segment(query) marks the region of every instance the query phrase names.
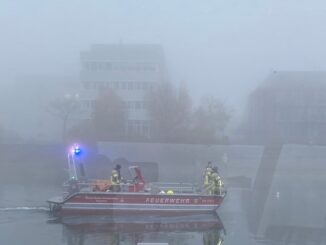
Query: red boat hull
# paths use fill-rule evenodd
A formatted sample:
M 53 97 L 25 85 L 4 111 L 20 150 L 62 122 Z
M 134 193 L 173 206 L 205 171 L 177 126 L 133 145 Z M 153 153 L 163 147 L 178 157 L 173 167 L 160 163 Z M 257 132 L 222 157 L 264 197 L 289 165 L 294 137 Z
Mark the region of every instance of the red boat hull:
M 222 203 L 224 196 L 201 195 L 193 194 L 187 194 L 165 195 L 145 193 L 128 193 L 98 192 L 81 192 L 73 195 L 64 200 L 60 203 L 56 203 L 60 208 L 61 214 L 98 214 L 102 213 L 115 215 L 130 214 L 161 214 L 172 215 L 176 213 L 189 214 L 214 212 Z

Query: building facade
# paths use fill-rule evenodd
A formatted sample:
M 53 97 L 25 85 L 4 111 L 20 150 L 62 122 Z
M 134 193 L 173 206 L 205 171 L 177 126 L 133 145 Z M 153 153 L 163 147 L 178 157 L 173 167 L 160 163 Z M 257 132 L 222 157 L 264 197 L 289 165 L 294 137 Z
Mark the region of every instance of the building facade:
M 273 72 L 261 86 L 260 86 L 250 95 L 248 105 L 247 118 L 245 128 L 246 141 L 254 143 L 271 143 L 275 142 L 286 143 L 295 143 L 322 144 L 326 143 L 326 72 Z
M 163 49 L 160 45 L 130 44 L 121 44 L 92 45 L 89 50 L 81 52 L 81 72 L 80 76 L 83 87 L 82 96 L 82 103 L 84 110 L 84 115 L 85 119 L 90 119 L 92 115 L 92 111 L 97 97 L 100 92 L 106 89 L 112 89 L 123 101 L 127 117 L 127 121 L 125 127 L 127 135 L 141 135 L 146 137 L 150 137 L 150 121 L 146 105 L 145 94 L 157 84 L 167 80 L 167 70 L 165 65 Z

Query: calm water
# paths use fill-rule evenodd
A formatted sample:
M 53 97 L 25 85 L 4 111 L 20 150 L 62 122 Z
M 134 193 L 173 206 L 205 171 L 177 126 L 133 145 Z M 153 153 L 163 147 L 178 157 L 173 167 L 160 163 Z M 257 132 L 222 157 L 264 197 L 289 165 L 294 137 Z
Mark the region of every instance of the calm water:
M 125 219 L 101 216 L 84 218 L 78 217 L 73 217 L 55 222 L 49 222 L 46 200 L 51 197 L 62 193 L 60 186 L 50 186 L 47 177 L 54 177 L 52 168 L 44 167 L 38 172 L 31 171 L 28 167 L 20 168 L 19 176 L 16 172 L 16 165 L 4 165 L 6 171 L 0 172 L 0 181 L 4 183 L 14 182 L 10 176 L 15 176 L 17 180 L 25 181 L 31 183 L 39 183 L 38 186 L 0 184 L 0 244 L 110 244 L 136 244 L 142 242 L 163 242 L 171 244 L 187 244 L 191 245 L 216 244 L 223 239 L 223 244 L 236 245 L 240 244 L 247 245 L 263 244 L 274 245 L 326 245 L 326 167 L 325 163 L 326 155 L 326 148 L 318 146 L 305 146 L 289 145 L 282 148 L 267 148 L 263 155 L 255 148 L 253 152 L 247 147 L 230 151 L 230 163 L 222 175 L 242 178 L 228 179 L 228 194 L 217 215 L 207 216 L 179 217 L 173 217 L 169 219 L 158 217 L 149 217 L 143 218 L 129 217 Z M 170 157 L 185 156 L 192 158 L 197 156 L 188 154 L 192 150 L 188 149 L 185 155 L 182 147 L 179 153 Z M 169 167 L 160 168 L 160 177 L 166 180 Z M 179 169 L 191 171 L 196 168 L 185 167 L 190 159 L 186 159 Z M 197 175 L 187 172 L 186 177 Z M 197 178 L 201 178 L 201 172 L 198 170 Z M 247 183 L 247 178 L 251 179 L 251 185 Z M 236 186 L 242 188 L 230 188 Z M 150 157 L 156 159 L 154 155 Z
M 219 241 L 223 240 L 223 244 L 255 244 L 249 232 L 245 213 L 243 209 L 241 194 L 240 190 L 230 190 L 229 194 L 223 205 L 219 210 L 218 215 L 201 215 L 186 217 L 172 217 L 168 218 L 158 217 L 148 217 L 144 218 L 134 217 L 129 217 L 115 218 L 102 216 L 98 217 L 68 217 L 63 220 L 56 221 L 50 220 L 45 201 L 49 196 L 58 194 L 62 190 L 49 187 L 43 188 L 32 186 L 14 186 L 1 186 L 0 191 L 0 244 L 110 244 L 136 244 L 142 242 L 164 242 L 170 244 L 188 244 L 192 245 L 205 244 L 218 244 Z
M 87 244 L 135 244 L 143 242 L 164 242 L 170 244 L 187 244 L 191 245 L 210 244 L 218 244 L 220 240 L 225 244 L 242 244 L 246 245 L 265 244 L 275 245 L 288 244 L 326 244 L 326 230 L 321 222 L 319 227 L 316 226 L 318 219 L 324 220 L 317 208 L 313 210 L 309 209 L 311 220 L 307 216 L 303 218 L 304 222 L 300 221 L 304 214 L 298 216 L 292 215 L 297 205 L 293 206 L 293 202 L 289 205 L 289 199 L 285 199 L 285 203 L 273 201 L 269 201 L 264 210 L 270 210 L 268 206 L 272 206 L 271 212 L 263 215 L 258 229 L 254 236 L 253 227 L 255 221 L 251 215 L 250 192 L 239 189 L 229 189 L 227 198 L 219 210 L 217 215 L 201 215 L 186 217 L 172 217 L 168 218 L 158 217 L 109 217 L 105 216 L 97 217 L 68 217 L 62 220 L 53 221 L 49 215 L 45 200 L 50 196 L 54 196 L 61 192 L 60 188 L 52 187 L 19 186 L 7 185 L 0 187 L 0 244 L 76 244 L 80 245 Z M 275 196 L 281 200 L 284 191 Z

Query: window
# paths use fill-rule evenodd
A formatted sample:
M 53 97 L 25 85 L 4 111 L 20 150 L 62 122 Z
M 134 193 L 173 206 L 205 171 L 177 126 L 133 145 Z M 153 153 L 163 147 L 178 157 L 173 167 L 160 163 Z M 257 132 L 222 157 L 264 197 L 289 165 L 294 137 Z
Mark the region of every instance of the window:
M 130 136 L 133 132 L 133 123 L 130 119 L 127 123 L 127 131 Z
M 149 121 L 141 120 L 128 120 L 127 125 L 127 133 L 130 135 L 139 135 L 148 136 L 150 130 Z
M 92 88 L 95 89 L 97 88 L 97 83 L 96 82 L 92 82 Z
M 136 134 L 140 134 L 141 132 L 141 121 L 139 120 L 135 120 L 135 130 Z
M 82 106 L 87 109 L 91 108 L 90 107 L 90 101 L 89 100 L 85 100 L 82 102 Z
M 144 70 L 142 71 L 151 72 L 156 71 L 156 65 L 154 64 L 143 64 L 142 69 Z
M 88 80 L 87 82 L 84 82 L 84 88 L 86 89 L 90 89 L 91 88 L 91 84 Z
M 138 102 L 135 102 L 135 108 L 136 110 L 140 110 L 141 108 L 142 103 L 140 101 L 136 101 Z
M 142 104 L 143 109 L 146 110 L 148 109 L 148 102 L 147 101 L 143 101 Z
M 106 62 L 105 65 L 105 69 L 108 70 L 112 70 L 112 64 L 110 62 Z
M 135 82 L 135 89 L 140 90 L 142 88 L 141 83 L 142 82 Z
M 91 100 L 90 102 L 90 106 L 93 108 L 95 108 L 96 104 L 96 101 L 95 100 Z
M 98 62 L 98 70 L 101 71 L 105 69 L 105 63 L 101 62 Z
M 148 136 L 149 134 L 149 123 L 147 121 L 143 121 L 142 128 L 142 134 Z
M 133 86 L 134 88 L 133 83 L 133 82 L 128 82 L 128 90 L 133 90 Z
M 83 65 L 83 69 L 88 70 L 90 69 L 90 63 L 88 62 L 84 62 Z
M 143 90 L 147 90 L 148 88 L 148 83 L 146 82 L 142 82 L 142 88 Z
M 95 71 L 97 70 L 97 63 L 95 62 L 90 62 L 90 70 Z
M 105 82 L 101 81 L 99 81 L 97 85 L 98 90 L 99 89 L 103 89 L 105 85 Z

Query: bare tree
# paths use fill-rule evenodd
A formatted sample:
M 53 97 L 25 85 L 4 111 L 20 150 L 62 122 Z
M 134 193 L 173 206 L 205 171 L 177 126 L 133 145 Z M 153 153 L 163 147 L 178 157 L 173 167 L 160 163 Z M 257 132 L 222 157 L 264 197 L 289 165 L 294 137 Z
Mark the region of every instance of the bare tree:
M 106 90 L 100 93 L 95 103 L 93 114 L 93 120 L 97 139 L 106 140 L 116 140 L 121 139 L 124 137 L 126 121 L 126 116 L 123 102 L 119 96 L 112 90 Z
M 79 99 L 79 95 L 77 94 L 73 95 L 67 94 L 64 97 L 53 100 L 50 104 L 48 108 L 48 111 L 53 115 L 58 118 L 62 120 L 62 137 L 64 142 L 66 141 L 67 129 L 67 125 L 70 117 L 74 114 L 79 113 L 81 109 Z
M 151 90 L 148 95 L 148 108 L 152 123 L 151 132 L 153 138 L 160 141 L 166 141 L 171 142 L 184 140 L 185 135 L 186 135 L 190 125 L 190 121 L 192 106 L 192 101 L 190 96 L 187 90 L 184 86 L 177 88 L 170 83 L 161 83 Z
M 192 141 L 200 142 L 205 143 L 215 143 L 219 141 L 222 141 L 225 136 L 225 130 L 227 125 L 230 120 L 232 111 L 225 105 L 225 103 L 218 99 L 213 96 L 209 96 L 202 99 L 201 104 L 197 107 L 192 116 Z

